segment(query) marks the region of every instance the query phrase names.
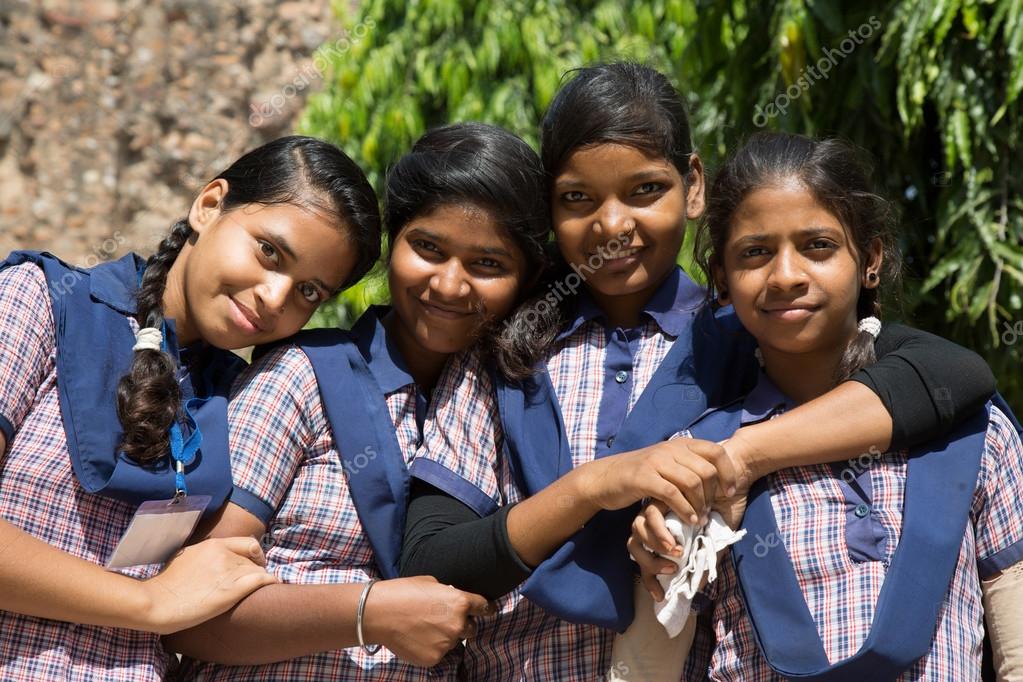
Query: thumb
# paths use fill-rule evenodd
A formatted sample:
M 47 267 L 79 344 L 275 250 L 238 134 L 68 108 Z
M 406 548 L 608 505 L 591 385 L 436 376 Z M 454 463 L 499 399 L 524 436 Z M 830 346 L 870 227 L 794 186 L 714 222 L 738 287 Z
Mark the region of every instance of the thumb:
M 240 556 L 248 559 L 261 566 L 265 566 L 266 562 L 265 555 L 259 543 L 255 538 L 249 537 L 232 537 L 222 539 L 221 542 L 226 549 Z

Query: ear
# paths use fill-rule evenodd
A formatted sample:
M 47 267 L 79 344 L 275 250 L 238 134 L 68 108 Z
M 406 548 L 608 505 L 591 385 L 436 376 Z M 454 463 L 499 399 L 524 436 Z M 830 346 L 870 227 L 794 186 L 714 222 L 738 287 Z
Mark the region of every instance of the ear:
M 862 286 L 871 289 L 878 287 L 880 284 L 880 273 L 883 263 L 883 244 L 881 238 L 874 238 L 869 245 L 866 256 L 862 278 Z
M 194 201 L 190 209 L 188 219 L 194 231 L 201 234 L 206 228 L 214 223 L 220 216 L 222 212 L 221 206 L 228 189 L 228 182 L 221 178 L 212 181 L 204 187 Z
M 717 300 L 723 306 L 729 305 L 731 301 L 724 270 L 718 261 L 711 264 L 711 272 L 713 284 L 717 294 Z
M 705 207 L 705 174 L 702 161 L 695 152 L 690 155 L 689 169 L 684 178 L 686 190 L 686 214 L 688 219 L 693 220 L 697 219 L 703 214 Z

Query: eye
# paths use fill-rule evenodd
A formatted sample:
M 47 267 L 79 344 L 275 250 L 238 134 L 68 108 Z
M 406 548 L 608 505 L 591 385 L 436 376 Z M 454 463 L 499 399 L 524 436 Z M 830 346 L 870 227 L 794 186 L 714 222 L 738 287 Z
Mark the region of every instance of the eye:
M 439 250 L 435 244 L 427 240 L 416 238 L 418 239 L 413 239 L 409 242 L 415 249 L 435 254 L 440 254 Z
M 301 283 L 298 288 L 303 297 L 307 302 L 315 304 L 320 302 L 321 298 L 319 288 L 310 283 Z
M 662 183 L 654 182 L 647 182 L 640 185 L 634 193 L 637 195 L 643 195 L 661 191 L 665 188 Z
M 279 256 L 277 250 L 270 242 L 263 240 L 257 240 L 261 254 L 276 266 L 279 262 Z
M 488 258 L 478 259 L 477 264 L 487 269 L 496 270 L 504 269 L 502 263 L 494 259 Z
M 767 255 L 768 253 L 767 249 L 763 247 L 759 246 L 755 246 L 744 250 L 741 253 L 741 257 L 746 258 L 755 258 L 761 256 Z
M 808 246 L 812 249 L 830 249 L 834 247 L 834 243 L 829 240 L 825 239 L 814 239 Z
M 562 200 L 569 203 L 581 202 L 586 200 L 587 196 L 581 191 L 574 190 L 572 191 L 566 192 L 561 195 Z

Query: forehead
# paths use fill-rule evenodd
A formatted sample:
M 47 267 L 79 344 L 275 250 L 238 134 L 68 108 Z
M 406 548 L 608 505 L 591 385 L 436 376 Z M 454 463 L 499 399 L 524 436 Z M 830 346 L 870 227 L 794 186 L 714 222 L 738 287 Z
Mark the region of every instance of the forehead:
M 441 239 L 453 247 L 476 251 L 488 249 L 501 248 L 518 255 L 518 248 L 514 241 L 490 210 L 470 204 L 448 205 L 440 206 L 411 220 L 403 229 L 401 233 L 406 234 L 410 231 L 427 231 L 431 236 Z
M 627 145 L 608 143 L 603 143 L 578 149 L 568 156 L 557 175 L 556 182 L 565 183 L 574 180 L 584 180 L 588 182 L 603 180 L 614 181 L 628 178 L 638 173 L 651 172 L 668 173 L 676 177 L 680 177 L 676 168 L 667 158 Z
M 844 229 L 838 218 L 816 200 L 813 194 L 803 185 L 795 181 L 788 181 L 781 184 L 759 188 L 747 195 L 736 209 L 732 223 L 732 237 L 745 232 L 778 233 L 804 229 L 809 226 L 818 227 L 830 227 L 844 233 Z

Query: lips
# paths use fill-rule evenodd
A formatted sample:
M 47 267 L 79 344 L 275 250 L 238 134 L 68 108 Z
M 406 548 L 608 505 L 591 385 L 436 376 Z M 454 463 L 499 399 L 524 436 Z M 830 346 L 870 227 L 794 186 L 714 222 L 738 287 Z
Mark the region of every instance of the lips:
M 236 325 L 248 333 L 253 334 L 264 332 L 267 326 L 256 313 L 249 308 L 232 297 L 230 298 L 235 314 L 234 316 Z
M 803 320 L 819 310 L 820 306 L 816 305 L 802 304 L 789 304 L 762 308 L 762 311 L 768 315 L 775 318 L 788 321 L 796 321 Z
M 434 304 L 420 299 L 416 299 L 418 303 L 422 306 L 426 313 L 439 318 L 450 320 L 462 319 L 473 314 L 472 311 L 468 311 L 460 310 Z

